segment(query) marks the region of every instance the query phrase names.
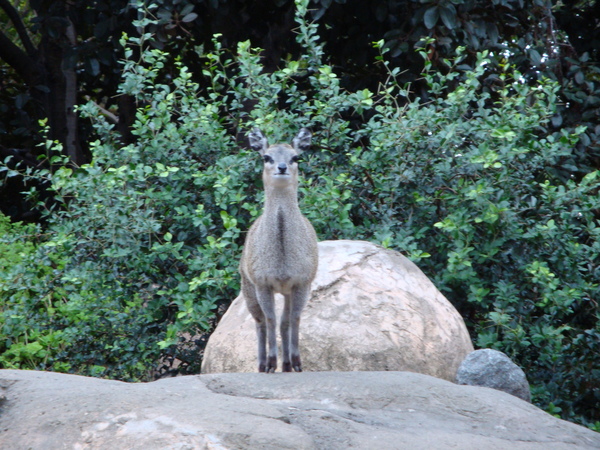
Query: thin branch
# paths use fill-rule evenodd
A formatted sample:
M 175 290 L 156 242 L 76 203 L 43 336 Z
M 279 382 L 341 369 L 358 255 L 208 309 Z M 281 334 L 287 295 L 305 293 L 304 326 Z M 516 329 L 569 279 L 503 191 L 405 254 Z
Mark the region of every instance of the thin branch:
M 100 105 L 91 98 L 91 97 L 87 95 L 84 97 L 86 101 L 91 101 L 99 110 L 102 115 L 104 115 L 109 122 L 114 124 L 118 124 L 119 120 L 119 117 Z
M 0 32 L 0 59 L 4 61 L 15 70 L 20 77 L 31 87 L 33 87 L 39 84 L 38 78 L 39 73 L 36 69 L 37 65 L 35 61 L 31 58 L 19 47 L 12 42 L 4 33 Z
M 4 10 L 6 14 L 13 24 L 28 55 L 32 56 L 36 53 L 36 49 L 31 40 L 24 24 L 16 8 L 7 0 L 0 0 L 0 7 Z

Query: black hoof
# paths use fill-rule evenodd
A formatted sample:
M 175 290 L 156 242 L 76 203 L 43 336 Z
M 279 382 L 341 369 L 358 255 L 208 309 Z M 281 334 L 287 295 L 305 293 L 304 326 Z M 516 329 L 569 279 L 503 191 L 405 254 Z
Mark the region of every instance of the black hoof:
M 293 369 L 297 372 L 302 372 L 302 366 L 299 354 L 298 356 L 292 356 L 292 364 L 291 362 Z
M 268 358 L 268 363 L 266 368 L 266 372 L 269 373 L 274 373 L 277 367 L 277 357 L 275 356 L 273 356 Z

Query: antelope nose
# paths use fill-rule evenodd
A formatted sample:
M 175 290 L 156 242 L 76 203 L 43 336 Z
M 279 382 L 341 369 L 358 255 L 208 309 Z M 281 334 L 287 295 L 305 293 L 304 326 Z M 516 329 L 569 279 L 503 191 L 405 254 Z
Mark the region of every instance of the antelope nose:
M 284 174 L 287 170 L 287 165 L 285 163 L 281 163 L 278 165 L 278 169 L 280 174 Z

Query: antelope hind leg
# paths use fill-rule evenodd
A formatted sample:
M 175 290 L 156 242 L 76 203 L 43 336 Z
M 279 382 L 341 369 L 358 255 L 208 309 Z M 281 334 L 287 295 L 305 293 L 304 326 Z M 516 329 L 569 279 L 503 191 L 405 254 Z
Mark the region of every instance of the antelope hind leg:
M 290 358 L 290 325 L 291 303 L 291 295 L 284 295 L 285 300 L 283 312 L 281 318 L 280 326 L 280 330 L 282 345 L 282 356 L 283 360 L 282 367 L 282 372 L 292 372 L 292 364 Z
M 290 316 L 290 342 L 291 366 L 295 372 L 302 372 L 302 367 L 299 349 L 299 333 L 300 317 L 303 309 L 308 299 L 310 292 L 310 282 L 309 284 L 295 288 L 292 293 Z

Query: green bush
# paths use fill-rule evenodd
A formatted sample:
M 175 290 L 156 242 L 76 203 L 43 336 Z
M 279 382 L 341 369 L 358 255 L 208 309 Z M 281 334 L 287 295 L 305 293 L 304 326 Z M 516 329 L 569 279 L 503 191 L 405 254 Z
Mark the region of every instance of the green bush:
M 130 380 L 148 379 L 157 368 L 159 358 L 167 356 L 182 356 L 181 336 L 198 336 L 210 327 L 216 306 L 234 297 L 238 288 L 237 266 L 240 232 L 258 212 L 258 206 L 245 187 L 254 182 L 253 160 L 242 154 L 219 121 L 214 106 L 200 98 L 197 87 L 184 66 L 169 86 L 157 82 L 166 53 L 156 50 L 144 51 L 141 61 L 125 62 L 122 93 L 135 96 L 141 105 L 132 132 L 137 138 L 135 144 L 123 146 L 109 124 L 103 120 L 95 104 L 80 107 L 81 116 L 94 120 L 98 139 L 90 145 L 94 158 L 91 163 L 75 168 L 65 165 L 53 172 L 45 171 L 24 175 L 49 179 L 59 208 L 48 211 L 47 237 L 25 261 L 3 276 L 0 284 L 4 307 L 0 323 L 1 329 L 0 360 L 3 366 L 58 370 Z M 195 354 L 187 370 L 198 371 L 200 360 Z M 48 154 L 60 152 L 59 144 L 47 142 Z M 143 38 L 130 40 L 134 44 L 143 45 Z M 56 165 L 61 158 L 53 155 L 50 160 Z
M 547 129 L 556 105 L 556 85 L 546 80 L 531 85 L 507 64 L 494 86 L 483 84 L 489 62 L 484 52 L 473 67 L 465 67 L 460 51 L 443 74 L 431 71 L 423 48 L 429 102 L 423 102 L 395 80 L 401 69 L 388 66 L 383 50 L 377 61 L 390 78 L 378 91 L 345 92 L 332 67 L 325 65 L 315 25 L 305 22 L 307 1 L 297 0 L 298 40 L 304 55 L 284 62 L 280 71 L 264 72 L 258 50 L 246 42 L 240 43 L 234 56 L 222 48 L 217 35 L 209 51 L 200 48 L 204 65 L 200 89 L 184 66 L 175 74 L 161 73 L 167 53 L 144 48 L 149 35 L 128 39 L 128 49 L 140 48 L 138 59 L 127 49 L 121 92 L 136 97 L 139 107 L 133 130 L 137 142 L 124 146 L 93 104 L 80 107 L 82 115 L 93 120 L 99 138 L 92 145 L 94 160 L 88 165 L 32 175 L 48 177 L 63 208 L 49 211 L 47 237 L 2 280 L 1 361 L 5 366 L 34 367 L 130 379 L 145 379 L 159 357 L 180 352 L 183 333 L 197 334 L 208 329 L 216 305 L 228 303 L 238 291 L 237 265 L 243 233 L 260 211 L 261 197 L 257 156 L 243 150 L 247 129 L 258 124 L 272 140 L 288 139 L 303 125 L 314 130 L 314 150 L 302 161 L 301 206 L 322 239 L 366 239 L 406 253 L 427 273 L 464 316 L 476 346 L 501 349 L 523 367 L 532 386 L 534 402 L 553 413 L 588 425 L 598 421 L 600 346 L 598 267 L 598 194 L 600 178 L 595 171 L 575 179 L 564 168 L 579 137 Z M 145 18 L 137 26 L 151 23 Z
M 598 218 L 599 173 L 594 171 L 579 179 L 563 175 L 560 162 L 572 155 L 577 136 L 549 133 L 548 122 L 554 111 L 556 86 L 546 81 L 530 86 L 508 67 L 497 90 L 486 90 L 479 81 L 485 75 L 485 53 L 475 67 L 468 69 L 457 88 L 447 89 L 457 72 L 453 70 L 447 75 L 424 73 L 435 99 L 425 106 L 411 101 L 402 109 L 391 108 L 389 103 L 377 108 L 377 113 L 360 131 L 369 138 L 368 149 L 355 151 L 352 171 L 354 198 L 360 198 L 353 210 L 363 210 L 373 217 L 361 233 L 411 255 L 464 316 L 477 347 L 501 349 L 524 368 L 532 387 L 535 403 L 567 418 L 591 422 L 600 419 L 596 406 L 600 400 L 600 354 L 593 349 L 600 346 L 598 266 L 600 252 Z
M 33 225 L 25 225 L 21 223 L 11 223 L 9 218 L 0 213 L 0 273 L 6 273 L 16 265 L 20 264 L 35 248 L 35 243 L 37 239 L 39 231 L 37 227 Z

